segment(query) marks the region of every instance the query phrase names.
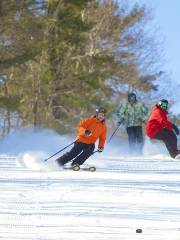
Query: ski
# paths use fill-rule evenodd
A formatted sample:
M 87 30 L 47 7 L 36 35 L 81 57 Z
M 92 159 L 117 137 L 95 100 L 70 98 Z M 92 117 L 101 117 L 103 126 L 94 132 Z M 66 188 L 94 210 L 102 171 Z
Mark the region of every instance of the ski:
M 96 167 L 92 166 L 86 167 L 81 167 L 77 165 L 74 166 L 66 167 L 63 168 L 67 170 L 80 171 L 80 170 L 85 171 L 95 172 L 96 171 Z
M 176 159 L 180 159 L 180 153 L 174 158 Z
M 79 171 L 80 170 L 80 166 L 78 165 L 74 165 L 76 166 L 68 166 L 70 167 L 66 166 L 63 168 L 67 170 Z
M 79 169 L 85 171 L 95 172 L 96 171 L 96 167 L 92 166 L 88 167 L 83 167 Z

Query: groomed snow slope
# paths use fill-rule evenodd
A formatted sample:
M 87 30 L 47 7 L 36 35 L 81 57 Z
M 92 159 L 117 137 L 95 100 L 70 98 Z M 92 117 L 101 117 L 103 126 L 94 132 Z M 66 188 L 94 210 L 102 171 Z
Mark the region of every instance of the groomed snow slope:
M 20 156 L 0 156 L 0 239 L 7 240 L 28 240 L 32 239 L 37 240 L 129 240 L 180 240 L 180 161 L 174 161 L 170 158 L 159 155 L 152 157 L 125 157 L 101 155 L 101 160 L 98 154 L 92 159 L 87 162 L 97 167 L 97 172 L 76 172 L 60 169 L 55 163 L 53 159 L 47 162 L 43 162 L 42 154 L 35 154 L 27 152 Z M 143 233 L 136 233 L 136 228 L 141 228 Z

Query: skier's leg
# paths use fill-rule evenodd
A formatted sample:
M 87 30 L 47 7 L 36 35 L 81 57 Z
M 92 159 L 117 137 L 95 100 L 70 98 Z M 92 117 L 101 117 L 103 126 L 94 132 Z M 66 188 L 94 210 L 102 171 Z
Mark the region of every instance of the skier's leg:
M 81 165 L 93 154 L 95 148 L 95 144 L 84 144 L 83 149 L 83 151 L 74 159 L 72 164 L 76 164 Z
M 143 133 L 142 126 L 136 126 L 136 140 L 137 148 L 136 149 L 139 154 L 142 154 L 143 142 Z
M 177 138 L 174 132 L 173 131 L 169 131 L 169 133 L 166 140 L 165 141 L 166 146 L 172 158 L 173 158 L 177 157 L 175 156 L 178 155 L 179 152 L 177 146 Z
M 59 165 L 63 165 L 65 164 L 77 156 L 83 149 L 83 143 L 75 142 L 75 143 L 73 147 L 70 151 L 66 153 L 62 156 L 57 159 L 56 161 L 57 161 Z
M 128 137 L 129 147 L 130 151 L 133 153 L 135 148 L 136 140 L 135 127 L 127 127 L 126 129 Z
M 170 130 L 166 129 L 164 129 L 162 130 L 156 134 L 155 139 L 162 140 L 164 142 L 169 153 L 172 158 L 175 158 L 176 156 L 179 152 L 177 148 L 177 138 L 174 132 Z

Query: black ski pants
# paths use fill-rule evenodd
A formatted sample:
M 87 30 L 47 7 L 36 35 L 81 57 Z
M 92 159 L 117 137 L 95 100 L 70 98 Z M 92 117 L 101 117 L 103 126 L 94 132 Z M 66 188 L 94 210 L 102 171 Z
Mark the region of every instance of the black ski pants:
M 167 149 L 169 153 L 172 158 L 175 158 L 180 152 L 177 148 L 177 138 L 174 132 L 168 129 L 165 128 L 161 130 L 155 135 L 155 137 L 153 138 L 163 141 L 166 146 Z
M 131 126 L 133 127 L 128 127 L 126 128 L 128 137 L 129 144 L 130 150 L 132 153 L 135 152 L 139 154 L 142 154 L 143 142 L 143 133 L 142 126 Z
M 93 154 L 95 148 L 95 144 L 87 144 L 79 142 L 75 142 L 73 148 L 68 152 L 64 154 L 64 155 L 57 159 L 57 162 L 61 165 L 63 165 L 72 160 L 73 160 L 72 164 L 76 164 L 81 165 Z

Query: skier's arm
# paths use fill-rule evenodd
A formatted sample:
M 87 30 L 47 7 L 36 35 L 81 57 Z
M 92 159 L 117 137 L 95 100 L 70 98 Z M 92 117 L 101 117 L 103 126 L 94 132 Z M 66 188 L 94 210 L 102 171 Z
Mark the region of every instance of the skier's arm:
M 162 115 L 161 113 L 161 124 L 163 128 L 166 128 L 172 130 L 173 124 L 172 123 L 168 118 L 167 113 L 166 115 L 164 114 Z
M 149 115 L 149 111 L 147 107 L 143 104 L 142 105 L 142 122 L 144 122 L 144 124 L 147 120 Z
M 166 128 L 172 130 L 172 126 L 173 126 L 172 122 L 170 122 L 167 118 L 163 119 L 162 117 L 161 124 L 163 128 Z
M 126 109 L 126 104 L 121 104 L 118 109 L 116 113 L 117 119 L 118 117 L 118 122 L 122 122 L 124 119 L 124 117 Z
M 172 124 L 172 127 L 176 134 L 177 135 L 179 135 L 180 132 L 178 127 L 174 124 Z
M 85 131 L 88 130 L 89 122 L 90 122 L 89 118 L 87 119 L 83 119 L 85 120 L 80 121 L 77 127 L 77 129 L 79 133 L 79 135 L 82 135 L 80 136 L 85 135 Z
M 105 144 L 107 132 L 107 129 L 106 126 L 104 130 L 99 137 L 99 141 L 98 146 L 99 149 L 103 149 Z

